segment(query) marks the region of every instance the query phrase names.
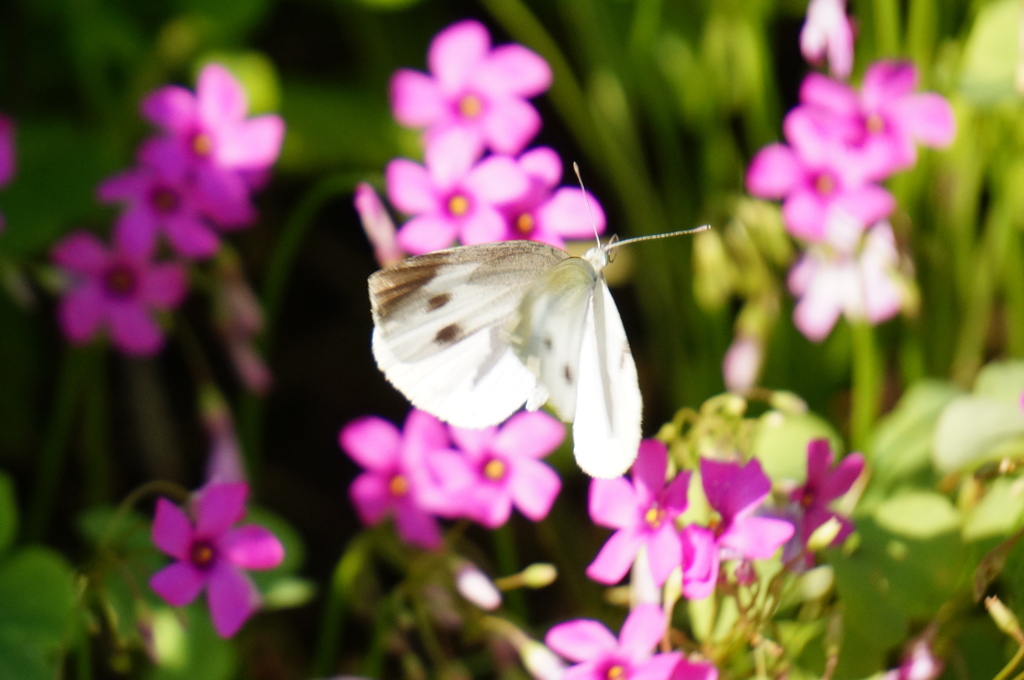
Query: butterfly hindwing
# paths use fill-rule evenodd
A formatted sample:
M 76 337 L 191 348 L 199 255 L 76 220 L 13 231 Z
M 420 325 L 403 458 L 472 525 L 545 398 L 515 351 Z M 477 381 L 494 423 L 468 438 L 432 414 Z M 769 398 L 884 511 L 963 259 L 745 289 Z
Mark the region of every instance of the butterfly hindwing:
M 520 241 L 455 248 L 412 258 L 372 275 L 369 284 L 374 322 L 373 351 L 378 364 L 389 380 L 416 406 L 460 427 L 484 427 L 500 423 L 525 402 L 543 403 L 545 393 L 534 374 L 523 365 L 509 345 L 508 328 L 526 291 L 539 276 L 570 256 L 562 250 L 538 242 Z
M 635 365 L 619 314 L 603 277 L 599 276 L 584 323 L 579 356 L 579 377 L 577 383 L 577 399 L 573 431 L 575 457 L 582 470 L 593 477 L 604 478 L 618 477 L 626 472 L 636 457 L 641 437 L 642 402 Z

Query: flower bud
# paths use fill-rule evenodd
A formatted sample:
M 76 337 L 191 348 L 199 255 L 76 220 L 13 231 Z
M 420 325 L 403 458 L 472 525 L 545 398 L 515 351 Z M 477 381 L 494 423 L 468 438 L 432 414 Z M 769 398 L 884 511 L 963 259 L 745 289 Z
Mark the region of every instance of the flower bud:
M 501 594 L 490 579 L 479 569 L 469 561 L 461 561 L 455 571 L 455 584 L 458 591 L 466 600 L 485 610 L 490 611 L 498 608 L 502 601 Z

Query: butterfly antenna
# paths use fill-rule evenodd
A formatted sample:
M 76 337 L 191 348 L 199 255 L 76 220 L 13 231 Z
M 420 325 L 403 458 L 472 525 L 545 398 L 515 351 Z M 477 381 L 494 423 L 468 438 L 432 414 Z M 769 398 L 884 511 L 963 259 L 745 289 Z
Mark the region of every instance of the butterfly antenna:
M 613 242 L 606 245 L 605 250 L 610 250 L 626 244 L 673 237 L 682 235 L 695 234 L 711 229 L 711 225 L 703 225 L 694 228 L 666 233 L 640 236 Z
M 574 160 L 573 164 L 573 168 L 578 180 L 586 206 L 592 225 L 597 243 L 600 248 L 601 245 L 600 236 L 599 236 L 596 225 L 596 220 L 584 186 L 580 171 L 577 163 Z

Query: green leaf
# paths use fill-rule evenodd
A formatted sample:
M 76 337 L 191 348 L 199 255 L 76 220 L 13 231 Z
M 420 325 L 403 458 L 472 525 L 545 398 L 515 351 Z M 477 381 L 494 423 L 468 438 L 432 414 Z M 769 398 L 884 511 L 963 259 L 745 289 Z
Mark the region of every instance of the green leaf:
M 874 508 L 873 514 L 879 525 L 897 535 L 915 538 L 928 538 L 958 529 L 961 522 L 961 515 L 944 495 L 928 491 L 905 491 L 881 503 Z
M 990 104 L 1016 96 L 1015 73 L 1018 56 L 1018 38 L 1020 18 L 1020 6 L 1018 0 L 999 0 L 981 7 L 964 47 L 959 90 L 967 99 L 979 104 Z
M 152 680 L 227 680 L 234 677 L 237 664 L 237 656 L 232 643 L 219 637 L 213 628 L 205 603 L 205 598 L 201 598 L 197 603 L 182 609 L 159 608 L 154 614 L 152 624 L 157 666 L 148 677 Z
M 933 460 L 937 469 L 944 473 L 975 468 L 982 463 L 1021 453 L 1024 442 L 1024 416 L 1018 399 L 994 396 L 964 396 L 953 400 L 946 408 L 940 417 L 933 437 Z
M 971 510 L 966 516 L 963 527 L 963 537 L 967 542 L 1007 535 L 1017 527 L 1024 509 L 1024 494 L 1019 483 L 1001 476 L 993 482 L 984 496 Z
M 0 554 L 10 546 L 17 532 L 18 522 L 18 510 L 12 481 L 6 473 L 0 470 Z
M 179 12 L 192 15 L 202 20 L 202 26 L 211 33 L 217 42 L 224 43 L 243 36 L 257 25 L 265 17 L 270 6 L 270 0 L 232 0 L 228 2 L 209 2 L 205 0 L 177 0 L 176 4 Z
M 801 481 L 806 479 L 807 445 L 812 439 L 829 438 L 834 451 L 842 451 L 841 439 L 828 422 L 815 414 L 791 415 L 779 418 L 776 412 L 762 417 L 759 421 L 752 445 L 753 454 L 761 461 L 765 473 L 773 479 L 787 479 Z
M 0 562 L 0 673 L 0 677 L 23 680 L 48 679 L 56 676 L 59 661 L 55 653 L 68 633 L 74 610 L 73 570 L 60 555 L 48 549 L 33 547 L 22 550 Z

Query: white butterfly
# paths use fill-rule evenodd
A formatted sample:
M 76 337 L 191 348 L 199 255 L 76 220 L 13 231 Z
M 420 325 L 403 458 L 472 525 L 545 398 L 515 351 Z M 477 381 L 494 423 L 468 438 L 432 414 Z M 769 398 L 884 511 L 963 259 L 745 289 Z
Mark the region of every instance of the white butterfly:
M 369 287 L 374 325 L 372 347 L 376 362 L 389 380 L 417 407 L 459 427 L 478 428 L 499 424 L 523 406 L 534 411 L 549 400 L 564 421 L 573 422 L 574 454 L 582 470 L 593 477 L 612 478 L 625 474 L 635 458 L 640 444 L 642 403 L 635 366 L 621 320 L 602 273 L 612 249 L 630 242 L 697 232 L 706 227 L 597 245 L 580 258 L 545 243 L 521 240 L 458 247 L 414 257 L 372 274 Z

